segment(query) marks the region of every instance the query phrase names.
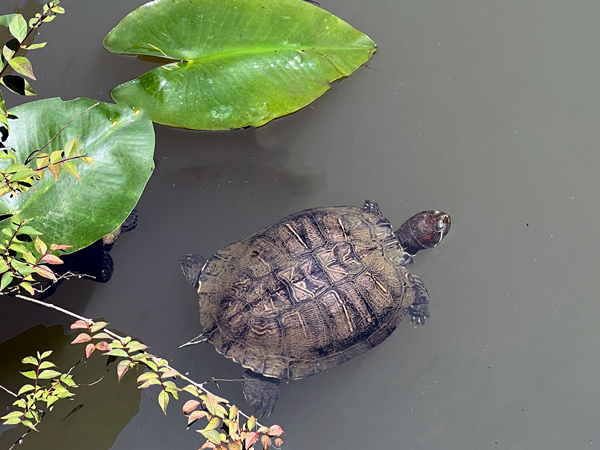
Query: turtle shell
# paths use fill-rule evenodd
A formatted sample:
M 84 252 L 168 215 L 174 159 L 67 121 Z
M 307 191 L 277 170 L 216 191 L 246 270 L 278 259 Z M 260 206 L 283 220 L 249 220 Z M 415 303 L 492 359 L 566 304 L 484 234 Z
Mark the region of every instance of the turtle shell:
M 206 263 L 199 278 L 200 312 L 204 334 L 219 352 L 257 373 L 272 377 L 294 379 L 303 378 L 338 365 L 379 344 L 391 334 L 417 295 L 427 295 L 419 279 L 409 274 L 404 266 L 411 258 L 401 247 L 394 235 L 390 222 L 379 214 L 350 206 L 309 209 L 289 216 L 258 232 L 217 252 Z

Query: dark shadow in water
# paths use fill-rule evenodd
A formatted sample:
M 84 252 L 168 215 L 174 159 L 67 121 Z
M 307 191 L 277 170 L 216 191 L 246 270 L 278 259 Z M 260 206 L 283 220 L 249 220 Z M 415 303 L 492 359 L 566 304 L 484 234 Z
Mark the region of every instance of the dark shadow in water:
M 24 439 L 24 448 L 60 448 L 64 450 L 79 450 L 83 448 L 94 450 L 105 450 L 112 446 L 120 432 L 138 412 L 141 393 L 136 387 L 137 370 L 132 371 L 124 376 L 120 383 L 117 382 L 116 363 L 106 366 L 107 357 L 96 353 L 91 355 L 90 360 L 79 364 L 72 372 L 75 382 L 82 385 L 72 390 L 75 395 L 72 400 L 64 399 L 57 402 L 53 410 L 45 416 L 38 428 L 39 433 L 31 432 Z M 0 383 L 14 392 L 30 381 L 19 373 L 29 367 L 19 362 L 26 356 L 35 355 L 37 351 L 54 350 L 48 359 L 57 365 L 60 371 L 67 372 L 84 354 L 84 344 L 70 345 L 76 334 L 65 335 L 62 325 L 48 327 L 38 325 L 0 344 Z M 17 426 L 12 428 L 4 427 L 0 428 L 3 432 L 0 436 L 0 448 L 8 448 L 26 431 L 25 427 Z M 0 390 L 0 407 L 7 412 L 15 398 Z M 83 386 L 101 380 L 92 386 Z

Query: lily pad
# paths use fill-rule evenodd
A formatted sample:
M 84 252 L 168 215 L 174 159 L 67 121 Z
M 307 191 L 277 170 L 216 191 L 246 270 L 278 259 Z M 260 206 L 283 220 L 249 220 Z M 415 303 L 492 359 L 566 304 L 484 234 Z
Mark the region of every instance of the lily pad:
M 70 123 L 44 151 L 48 153 L 62 149 L 69 140 L 78 137 L 83 154 L 94 158 L 94 167 L 76 161 L 81 180 L 63 172 L 58 181 L 49 173 L 30 190 L 11 198 L 8 194 L 0 198 L 0 214 L 19 214 L 22 219 L 34 218 L 31 226 L 43 233 L 43 242 L 72 245 L 70 252 L 83 248 L 116 229 L 125 219 L 135 206 L 153 170 L 154 134 L 152 122 L 139 111 L 84 98 L 68 101 L 52 98 L 27 103 L 9 110 L 19 118 L 10 122 L 11 131 L 6 144 L 16 149 L 18 161 L 24 161 L 31 152 L 42 147 L 71 120 L 87 108 L 97 103 L 97 105 Z M 1 160 L 0 164 L 4 168 L 11 164 L 11 160 Z
M 300 0 L 156 0 L 136 9 L 123 19 L 105 38 L 104 47 L 111 52 L 166 58 L 175 61 L 152 70 L 134 80 L 116 87 L 110 94 L 117 103 L 143 109 L 154 122 L 176 127 L 217 130 L 262 125 L 277 117 L 291 113 L 309 104 L 328 90 L 332 81 L 347 76 L 369 59 L 376 49 L 374 42 L 367 36 L 329 12 Z

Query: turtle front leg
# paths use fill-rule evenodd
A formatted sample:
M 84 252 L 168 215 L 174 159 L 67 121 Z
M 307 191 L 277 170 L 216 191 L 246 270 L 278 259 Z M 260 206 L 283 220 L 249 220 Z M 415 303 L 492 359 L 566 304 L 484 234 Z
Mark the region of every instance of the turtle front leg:
M 242 377 L 241 382 L 242 388 L 246 401 L 255 408 L 254 415 L 259 418 L 265 415 L 269 416 L 272 412 L 279 397 L 279 386 L 280 380 L 275 378 L 267 377 L 256 373 L 248 369 Z
M 416 276 L 411 275 L 412 285 L 415 297 L 413 302 L 404 313 L 411 315 L 411 323 L 415 323 L 417 325 L 424 325 L 426 320 L 430 317 L 428 306 L 429 304 L 429 295 L 421 279 Z
M 376 202 L 372 200 L 364 200 L 363 204 L 363 208 L 365 212 L 370 212 L 380 216 L 382 216 L 382 213 L 377 202 Z

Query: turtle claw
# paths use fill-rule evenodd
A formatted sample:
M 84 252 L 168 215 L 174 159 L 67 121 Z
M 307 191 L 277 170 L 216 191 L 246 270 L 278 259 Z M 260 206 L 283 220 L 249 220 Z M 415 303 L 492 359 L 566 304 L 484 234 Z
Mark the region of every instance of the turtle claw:
M 248 369 L 242 377 L 241 382 L 243 393 L 247 403 L 255 408 L 254 415 L 258 418 L 265 416 L 269 416 L 273 411 L 279 396 L 279 386 L 280 380 L 275 378 L 267 377 L 256 373 Z
M 363 207 L 364 211 L 373 213 L 377 215 L 382 216 L 382 213 L 377 202 L 376 202 L 372 200 L 364 200 L 363 205 Z
M 408 308 L 404 314 L 411 314 L 411 323 L 415 323 L 417 326 L 424 325 L 426 321 L 430 316 L 428 307 L 429 303 L 429 295 L 422 282 L 417 276 L 411 275 L 412 286 L 414 291 L 415 297 L 413 303 Z

